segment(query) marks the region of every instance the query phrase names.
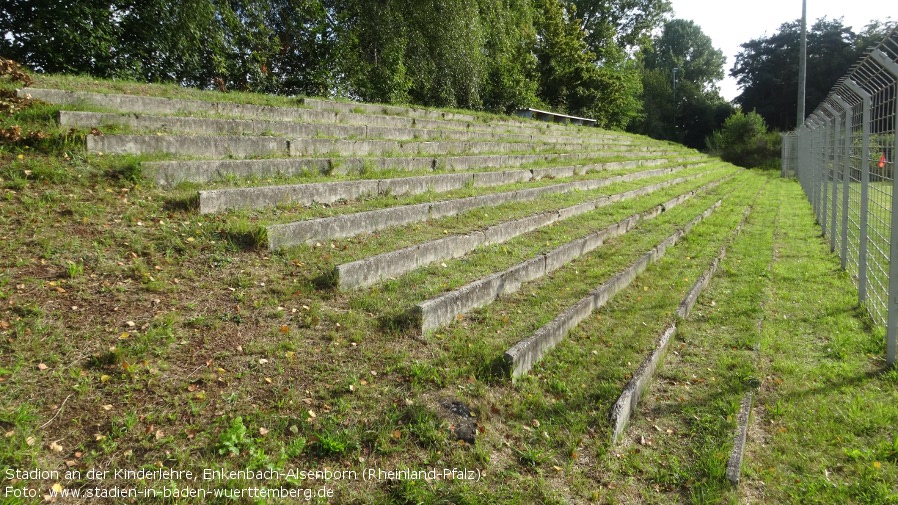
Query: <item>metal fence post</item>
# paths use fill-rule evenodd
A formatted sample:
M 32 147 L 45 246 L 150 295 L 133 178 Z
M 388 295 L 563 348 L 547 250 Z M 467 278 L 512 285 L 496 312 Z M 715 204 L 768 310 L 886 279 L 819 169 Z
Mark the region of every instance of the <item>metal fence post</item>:
M 898 156 L 898 95 L 898 65 L 886 55 L 877 49 L 871 52 L 872 59 L 892 75 L 893 79 L 892 112 L 892 130 L 893 141 L 891 161 L 892 165 L 892 187 L 890 233 L 889 280 L 886 331 L 886 357 L 887 365 L 894 366 L 898 352 L 898 239 L 895 235 L 898 225 L 898 174 L 896 170 L 896 156 Z
M 828 193 L 829 181 L 831 161 L 830 156 L 830 138 L 832 134 L 832 118 L 828 117 L 824 113 L 823 117 L 824 121 L 822 132 L 822 139 L 821 164 L 820 171 L 822 182 L 820 198 L 821 202 L 821 221 L 822 234 L 825 238 L 827 234 L 828 212 L 828 201 L 827 197 Z
M 845 112 L 844 141 L 843 147 L 842 188 L 843 192 L 842 196 L 841 237 L 841 249 L 840 253 L 842 270 L 847 272 L 848 244 L 849 202 L 850 166 L 851 130 L 852 108 L 847 102 L 838 95 L 833 95 L 833 98 Z
M 836 177 L 839 157 L 838 155 L 839 151 L 840 121 L 841 116 L 830 104 L 824 104 L 824 108 L 832 115 L 833 132 L 831 145 L 832 147 L 832 156 L 829 174 L 832 181 L 832 187 L 829 222 L 830 228 L 829 234 L 830 242 L 830 252 L 834 252 L 836 245 L 836 219 L 837 181 Z
M 844 85 L 862 99 L 863 109 L 862 114 L 862 139 L 861 174 L 860 230 L 858 268 L 858 283 L 859 299 L 861 303 L 865 302 L 867 297 L 867 239 L 868 227 L 870 168 L 869 164 L 870 150 L 870 133 L 871 95 L 850 79 L 845 79 Z

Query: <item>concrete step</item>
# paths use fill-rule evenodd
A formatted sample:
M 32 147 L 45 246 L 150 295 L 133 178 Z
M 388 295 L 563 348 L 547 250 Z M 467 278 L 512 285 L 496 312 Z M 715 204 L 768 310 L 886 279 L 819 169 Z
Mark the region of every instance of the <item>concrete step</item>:
M 287 107 L 266 106 L 228 102 L 211 102 L 188 99 L 178 99 L 117 94 L 108 94 L 33 88 L 17 89 L 18 96 L 29 95 L 33 98 L 59 105 L 82 107 L 86 106 L 131 113 L 156 115 L 193 114 L 250 119 L 389 127 L 435 129 L 476 129 L 497 130 L 509 133 L 537 134 L 551 130 L 544 124 L 529 125 L 525 123 L 490 125 L 490 123 L 456 121 L 332 111 Z M 564 130 L 580 135 L 579 129 Z M 599 135 L 608 133 L 598 130 L 594 133 Z
M 632 153 L 651 152 L 651 147 L 612 144 L 597 146 L 524 142 L 440 141 L 427 142 L 408 141 L 305 139 L 287 139 L 282 137 L 266 136 L 259 137 L 241 136 L 120 135 L 87 135 L 87 151 L 111 154 L 160 154 L 209 158 L 232 157 L 288 156 L 305 156 L 327 154 L 347 156 L 395 155 L 404 156 L 460 154 L 483 154 L 530 153 L 534 151 L 582 151 L 586 149 L 595 149 L 607 152 Z
M 516 292 L 522 284 L 544 277 L 602 246 L 609 240 L 627 233 L 634 228 L 639 222 L 649 220 L 693 197 L 699 191 L 693 190 L 678 196 L 645 212 L 635 214 L 613 225 L 601 229 L 506 269 L 442 294 L 417 305 L 414 310 L 421 331 L 425 334 L 452 323 L 461 315 L 491 303 L 503 295 Z M 654 189 L 660 189 L 656 183 Z
M 624 289 L 651 264 L 656 262 L 664 256 L 668 248 L 672 247 L 696 225 L 716 210 L 722 204 L 719 199 L 716 203 L 639 258 L 629 267 L 617 274 L 528 337 L 520 341 L 506 351 L 502 358 L 508 373 L 514 381 L 525 374 L 547 353 L 566 337 L 569 331 L 574 328 L 594 311 L 602 307 L 618 293 Z
M 302 205 L 325 204 L 387 194 L 394 195 L 414 195 L 431 191 L 439 193 L 460 189 L 468 185 L 476 187 L 489 187 L 541 179 L 554 170 L 552 178 L 564 178 L 596 171 L 620 168 L 618 163 L 610 162 L 532 170 L 509 170 L 493 172 L 471 172 L 379 179 L 239 188 L 199 191 L 199 213 L 204 214 L 240 209 L 245 210 L 261 209 L 283 205 Z M 666 158 L 638 160 L 636 166 L 654 166 L 669 162 Z
M 186 137 L 165 135 L 86 135 L 86 149 L 90 152 L 109 154 L 161 154 L 204 157 L 211 158 L 245 158 L 269 156 L 290 156 L 289 140 L 279 137 L 262 137 L 240 136 L 223 137 L 201 136 Z
M 587 202 L 557 210 L 542 212 L 498 224 L 463 235 L 453 235 L 335 266 L 334 274 L 337 287 L 342 290 L 365 288 L 389 278 L 394 278 L 435 262 L 464 256 L 477 248 L 502 243 L 524 234 L 568 218 L 577 216 L 611 204 L 649 194 L 656 191 L 700 177 L 704 174 L 700 174 L 660 182 L 625 192 L 606 196 Z M 721 183 L 723 179 L 707 184 L 704 189 L 710 189 Z M 658 175 L 675 173 L 678 168 L 670 168 Z
M 161 116 L 131 113 L 108 113 L 73 111 L 60 111 L 58 119 L 61 127 L 106 128 L 122 126 L 138 131 L 148 130 L 154 133 L 205 135 L 275 135 L 293 138 L 384 139 L 403 141 L 435 140 L 499 141 L 563 143 L 591 145 L 620 144 L 632 144 L 631 139 L 609 135 L 600 135 L 585 137 L 547 133 L 543 134 L 504 133 L 495 131 L 448 129 L 436 130 L 417 128 L 383 127 L 363 125 L 342 125 L 322 123 L 299 123 L 288 121 L 225 119 L 179 116 Z
M 533 201 L 546 196 L 568 193 L 574 191 L 585 191 L 594 190 L 614 183 L 634 181 L 648 176 L 639 172 L 598 179 L 590 179 L 519 190 L 507 191 L 477 196 L 410 205 L 403 205 L 377 210 L 353 213 L 268 226 L 266 229 L 270 251 L 299 244 L 351 237 L 411 223 L 454 216 L 477 208 L 497 206 L 505 203 Z
M 302 105 L 317 110 L 326 110 L 344 112 L 358 112 L 370 114 L 375 114 L 407 116 L 431 119 L 473 122 L 478 120 L 473 115 L 412 107 L 377 104 L 354 102 L 344 102 L 315 98 L 302 98 Z
M 593 152 L 560 154 L 484 155 L 432 157 L 312 158 L 287 158 L 216 160 L 184 160 L 145 162 L 141 163 L 144 178 L 162 187 L 169 187 L 184 182 L 202 183 L 230 178 L 267 178 L 280 176 L 287 177 L 311 174 L 355 174 L 365 171 L 403 170 L 408 171 L 434 170 L 457 171 L 496 168 L 512 168 L 538 162 L 573 163 L 579 160 L 590 160 L 602 158 Z M 620 168 L 636 167 L 642 160 L 661 156 L 676 160 L 701 160 L 705 156 L 686 156 L 664 151 L 641 153 L 641 159 L 609 162 L 609 167 Z M 535 170 L 539 177 L 564 176 L 568 171 L 550 167 Z

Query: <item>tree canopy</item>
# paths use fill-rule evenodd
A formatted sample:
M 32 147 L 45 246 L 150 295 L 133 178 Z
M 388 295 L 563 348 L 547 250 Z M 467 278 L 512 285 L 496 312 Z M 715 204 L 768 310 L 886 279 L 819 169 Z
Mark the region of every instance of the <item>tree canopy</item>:
M 630 130 L 659 139 L 675 141 L 694 148 L 705 147 L 705 138 L 718 128 L 733 109 L 719 94 L 716 84 L 723 76 L 725 58 L 720 50 L 714 48 L 711 40 L 693 21 L 674 19 L 665 23 L 662 32 L 641 53 L 644 66 L 642 77 L 643 95 L 642 99 L 644 108 L 641 117 L 631 124 Z M 675 91 L 673 84 L 675 67 L 677 71 L 677 85 Z
M 73 73 L 159 82 L 167 81 L 195 87 L 250 90 L 286 94 L 338 96 L 369 101 L 407 103 L 503 111 L 530 106 L 544 106 L 568 113 L 595 117 L 602 126 L 622 128 L 641 110 L 638 96 L 641 86 L 638 67 L 630 52 L 670 11 L 666 0 L 366 0 L 36 0 L 10 0 L 0 14 L 0 52 L 39 71 Z
M 793 129 L 796 125 L 798 67 L 801 21 L 797 20 L 782 24 L 776 33 L 744 43 L 729 74 L 736 78 L 742 92 L 735 100 L 744 110 L 755 111 L 762 116 L 770 127 L 784 131 Z M 868 46 L 882 39 L 890 28 L 887 23 L 871 23 L 860 35 L 843 24 L 841 19 L 829 19 L 824 17 L 817 20 L 809 29 L 807 37 L 808 58 L 807 62 L 806 103 L 811 107 L 823 100 L 836 82 L 863 53 Z

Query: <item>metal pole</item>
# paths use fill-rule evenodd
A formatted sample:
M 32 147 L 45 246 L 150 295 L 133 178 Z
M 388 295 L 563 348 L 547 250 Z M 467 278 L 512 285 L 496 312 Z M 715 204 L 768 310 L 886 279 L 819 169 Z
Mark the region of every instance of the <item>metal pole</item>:
M 836 209 L 837 193 L 837 169 L 839 165 L 839 155 L 840 123 L 841 115 L 833 107 L 828 104 L 824 104 L 824 108 L 829 111 L 833 118 L 832 160 L 830 173 L 832 180 L 832 186 L 830 212 L 830 248 L 831 252 L 835 252 L 836 242 L 836 221 L 837 213 Z
M 845 112 L 845 118 L 843 154 L 842 165 L 843 165 L 842 178 L 843 193 L 842 198 L 841 245 L 841 267 L 843 271 L 847 271 L 848 243 L 848 224 L 849 202 L 850 170 L 851 124 L 853 109 L 849 104 L 838 95 L 833 95 L 833 99 Z
M 806 77 L 807 43 L 806 0 L 802 0 L 801 40 L 800 59 L 799 66 L 798 89 L 797 126 L 803 123 L 805 115 Z
M 898 239 L 895 235 L 898 225 L 898 178 L 896 172 L 896 156 L 898 156 L 898 96 L 894 93 L 898 91 L 898 64 L 880 51 L 872 51 L 871 58 L 890 73 L 894 79 L 892 99 L 892 123 L 893 141 L 891 174 L 892 184 L 890 233 L 890 244 L 889 277 L 886 334 L 886 361 L 888 366 L 895 366 L 898 350 Z
M 832 134 L 832 126 L 833 118 L 823 115 L 825 122 L 823 128 L 823 142 L 821 156 L 822 163 L 820 171 L 822 180 L 822 185 L 820 198 L 822 203 L 821 212 L 821 222 L 822 234 L 825 238 L 827 234 L 828 214 L 828 201 L 827 197 L 828 193 L 831 162 L 830 155 L 830 138 Z
M 858 283 L 859 299 L 861 303 L 866 302 L 867 274 L 867 238 L 869 195 L 869 185 L 870 129 L 870 118 L 872 97 L 856 83 L 850 79 L 846 79 L 845 86 L 862 99 L 863 103 L 862 134 L 861 175 L 860 237 L 859 252 Z

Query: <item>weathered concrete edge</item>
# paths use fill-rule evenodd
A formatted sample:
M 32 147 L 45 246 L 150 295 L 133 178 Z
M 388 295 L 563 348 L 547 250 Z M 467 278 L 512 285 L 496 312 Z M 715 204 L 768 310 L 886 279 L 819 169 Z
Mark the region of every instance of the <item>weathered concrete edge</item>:
M 741 470 L 745 447 L 748 427 L 750 420 L 754 394 L 750 392 L 743 398 L 740 410 L 738 414 L 737 425 L 734 436 L 734 445 L 726 466 L 726 476 L 730 483 L 734 486 L 738 485 L 741 479 Z
M 581 159 L 595 156 L 588 152 L 574 154 L 483 155 L 434 157 L 383 157 L 365 158 L 361 157 L 343 158 L 284 158 L 262 159 L 152 161 L 140 163 L 144 178 L 161 186 L 173 186 L 181 182 L 204 182 L 228 176 L 245 177 L 253 176 L 290 175 L 312 171 L 323 174 L 346 174 L 363 169 L 396 170 L 466 170 L 478 168 L 515 167 L 537 161 L 560 161 Z M 589 165 L 575 165 L 585 171 L 625 168 L 620 162 L 603 162 Z M 704 157 L 671 157 L 665 162 L 679 162 L 698 165 L 712 162 Z M 638 166 L 647 165 L 658 158 L 646 158 L 636 161 Z M 647 153 L 651 156 L 665 156 L 667 152 Z
M 651 219 L 693 197 L 699 189 L 705 189 L 710 183 L 704 187 L 690 191 L 653 207 L 647 211 L 631 215 L 618 222 L 569 242 L 539 256 L 517 264 L 507 269 L 430 299 L 417 305 L 414 311 L 417 315 L 422 333 L 436 329 L 450 323 L 459 315 L 486 305 L 502 295 L 517 291 L 521 284 L 521 279 L 514 279 L 518 282 L 509 282 L 509 279 L 520 277 L 521 271 L 527 271 L 526 280 L 534 280 L 545 276 L 602 246 L 606 241 L 628 233 L 640 222 Z M 533 262 L 542 262 L 542 272 L 532 272 Z M 655 191 L 671 180 L 653 185 Z M 501 280 L 498 285 L 494 281 L 494 276 Z M 464 296 L 470 293 L 477 293 L 477 296 Z M 482 293 L 492 287 L 488 295 Z
M 533 364 L 537 361 L 566 335 L 568 329 L 577 325 L 580 320 L 568 320 L 566 311 L 529 337 L 517 343 L 504 354 L 503 358 L 507 370 L 513 381 L 529 371 Z M 581 300 L 591 299 L 596 301 L 593 310 L 601 307 L 618 292 L 626 287 L 651 264 L 663 257 L 667 248 L 672 246 L 692 228 L 720 207 L 723 200 L 719 200 L 684 226 L 638 259 L 635 263 L 592 292 L 589 296 Z M 544 329 L 555 327 L 560 331 L 544 331 Z
M 737 237 L 743 228 L 752 210 L 752 206 L 748 206 L 744 212 L 739 223 L 734 230 L 732 234 L 719 249 L 718 254 L 712 261 L 711 265 L 699 278 L 693 285 L 690 290 L 677 308 L 676 313 L 679 318 L 684 319 L 688 317 L 702 292 L 710 283 L 718 268 L 721 261 L 725 258 L 728 245 Z
M 537 228 L 529 226 L 522 227 L 513 234 L 504 234 L 502 240 L 495 240 L 491 231 L 498 228 L 512 226 L 516 223 L 534 222 L 539 215 L 551 215 L 541 226 L 545 226 L 610 204 L 648 194 L 655 191 L 697 178 L 704 174 L 697 174 L 692 176 L 678 178 L 617 194 L 606 196 L 598 199 L 562 209 L 535 214 L 515 220 L 497 224 L 480 231 L 476 231 L 466 235 L 454 235 L 361 259 L 337 265 L 334 270 L 337 288 L 341 290 L 357 289 L 367 287 L 390 276 L 401 275 L 441 259 L 448 259 L 462 256 L 482 245 L 501 243 Z M 725 177 L 709 183 L 688 193 L 674 198 L 660 205 L 662 211 L 669 209 L 690 197 L 698 191 L 708 191 L 729 177 Z M 432 255 L 425 261 L 420 261 L 420 257 L 415 254 L 420 248 L 438 244 L 442 252 Z M 378 275 L 370 275 L 371 270 L 378 272 Z M 478 236 L 477 240 L 471 240 L 474 235 Z
M 340 137 L 355 137 L 374 140 L 389 140 L 408 141 L 417 139 L 430 140 L 499 140 L 521 142 L 576 143 L 598 147 L 606 144 L 633 145 L 623 139 L 615 139 L 600 137 L 578 137 L 569 135 L 538 133 L 510 133 L 486 130 L 454 129 L 428 129 L 413 127 L 372 126 L 361 124 L 345 124 L 259 119 L 216 118 L 189 116 L 158 115 L 129 112 L 112 113 L 62 110 L 58 114 L 58 123 L 63 127 L 99 128 L 120 125 L 139 130 L 163 131 L 171 134 L 188 135 L 219 135 L 223 134 L 244 135 L 258 135 L 265 132 L 298 138 Z
M 610 423 L 612 427 L 612 445 L 617 443 L 645 390 L 656 370 L 666 355 L 670 340 L 676 333 L 676 324 L 672 323 L 662 334 L 651 354 L 645 358 L 634 374 L 613 406 L 610 412 Z
M 517 190 L 452 200 L 445 200 L 423 204 L 408 205 L 357 213 L 266 226 L 269 242 L 269 251 L 307 242 L 350 237 L 387 228 L 440 217 L 448 217 L 477 208 L 493 206 L 510 201 L 519 202 L 532 201 L 548 194 L 559 194 L 581 189 L 586 184 L 612 179 L 616 182 L 637 180 L 646 177 L 642 171 L 601 180 L 578 181 L 522 190 Z M 414 209 L 417 213 L 411 214 L 409 209 Z
M 619 398 L 612 408 L 609 417 L 612 428 L 612 445 L 617 443 L 638 403 L 644 390 L 653 376 L 655 371 L 666 355 L 670 337 L 674 334 L 676 327 L 675 322 L 665 332 L 659 340 L 651 354 L 646 358 L 637 370 Z M 745 212 L 739 225 L 734 229 L 734 233 L 721 248 L 710 266 L 694 284 L 678 307 L 676 313 L 682 319 L 686 318 L 703 290 L 707 287 L 725 255 L 727 246 L 743 228 L 751 209 L 750 206 Z

